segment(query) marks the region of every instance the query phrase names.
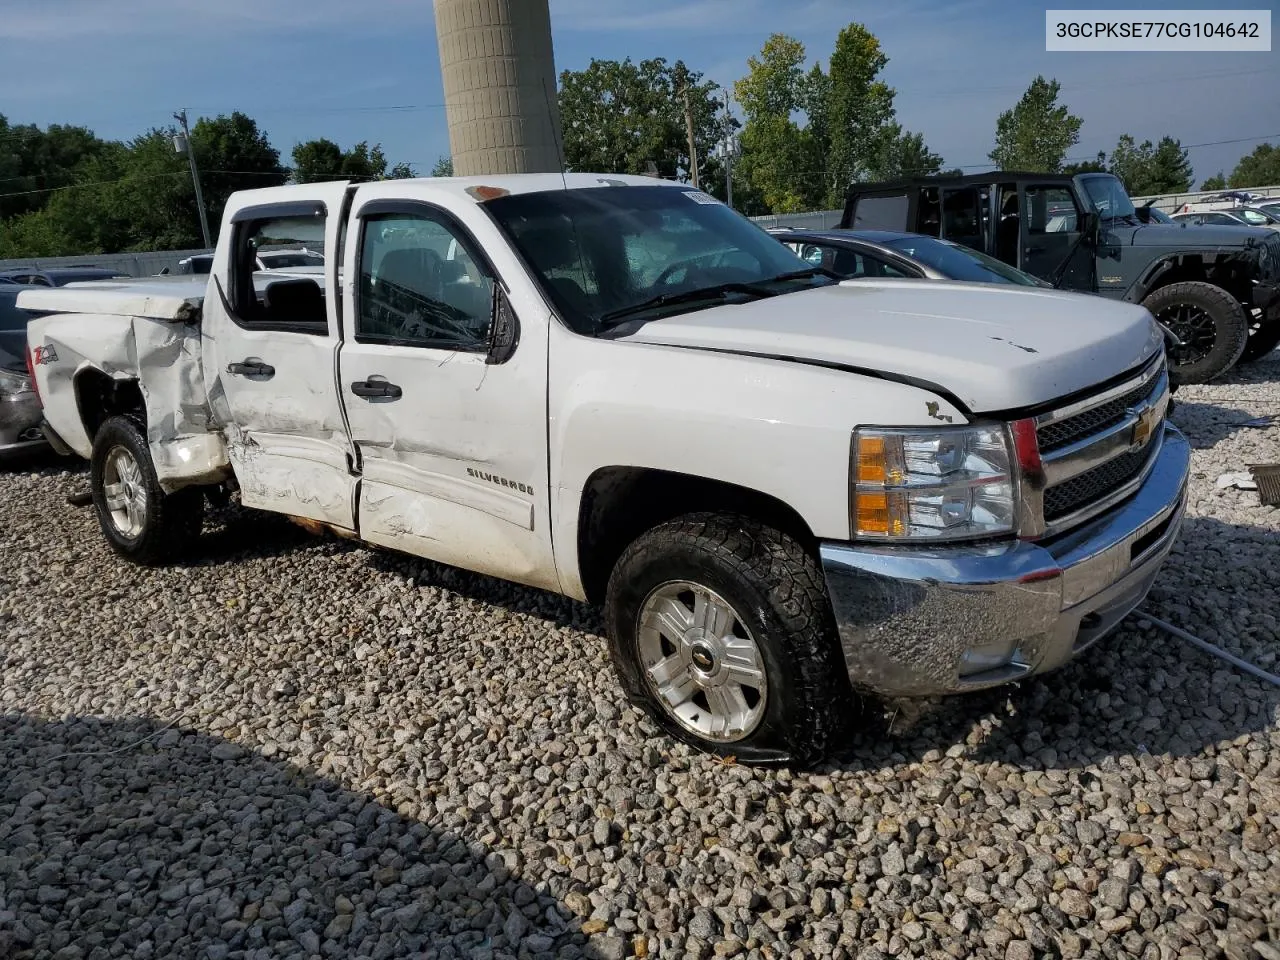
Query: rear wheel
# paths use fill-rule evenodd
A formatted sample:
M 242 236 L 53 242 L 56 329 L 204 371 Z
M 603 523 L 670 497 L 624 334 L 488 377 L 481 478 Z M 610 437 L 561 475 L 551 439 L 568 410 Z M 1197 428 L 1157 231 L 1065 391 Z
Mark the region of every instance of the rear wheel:
M 146 439 L 138 422 L 127 416 L 114 416 L 103 423 L 95 438 L 90 463 L 90 490 L 103 534 L 116 553 L 139 564 L 154 564 L 175 558 L 187 550 L 199 535 L 203 518 L 203 495 L 199 487 L 166 494 L 160 486 L 150 456 Z
M 747 518 L 696 513 L 659 526 L 642 535 L 624 553 L 611 574 L 605 604 L 611 657 L 626 693 L 668 733 L 700 749 L 748 762 L 809 764 L 826 756 L 846 733 L 854 702 L 818 564 L 793 538 Z
M 1245 349 L 1249 331 L 1249 319 L 1242 305 L 1227 290 L 1204 282 L 1190 281 L 1171 284 L 1156 290 L 1144 300 L 1144 306 L 1179 339 L 1180 344 L 1168 350 L 1170 377 L 1176 383 L 1203 383 L 1219 377 L 1238 361 Z

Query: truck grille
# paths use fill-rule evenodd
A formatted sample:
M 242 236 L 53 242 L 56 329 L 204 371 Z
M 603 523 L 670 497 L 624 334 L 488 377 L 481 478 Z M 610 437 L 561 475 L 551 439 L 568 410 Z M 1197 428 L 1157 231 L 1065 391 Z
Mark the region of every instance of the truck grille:
M 1124 382 L 1097 395 L 1039 416 L 1036 429 L 1044 471 L 1041 520 L 1042 534 L 1058 533 L 1105 511 L 1130 495 L 1160 450 L 1169 396 L 1169 385 L 1163 353 Z
M 1051 523 L 1102 498 L 1139 475 L 1149 459 L 1152 452 L 1149 446 L 1125 453 L 1099 466 L 1045 490 L 1044 510 L 1046 522 Z

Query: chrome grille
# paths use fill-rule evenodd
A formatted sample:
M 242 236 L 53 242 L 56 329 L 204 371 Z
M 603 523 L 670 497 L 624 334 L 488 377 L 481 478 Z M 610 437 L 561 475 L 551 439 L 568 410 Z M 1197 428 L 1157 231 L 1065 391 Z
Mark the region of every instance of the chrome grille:
M 1169 397 L 1169 383 L 1163 354 L 1156 356 L 1125 381 L 1082 400 L 1077 400 L 1035 418 L 1042 470 L 1037 482 L 1024 483 L 1024 495 L 1031 493 L 1032 509 L 1023 518 L 1031 536 L 1051 535 L 1075 526 L 1114 506 L 1133 493 L 1147 473 L 1162 444 L 1163 428 Z
M 1124 420 L 1128 410 L 1147 397 L 1152 390 L 1152 382 L 1146 381 L 1122 396 L 1063 419 L 1040 427 L 1037 432 L 1042 455 L 1056 451 L 1117 424 Z
M 1050 523 L 1094 502 L 1138 476 L 1150 457 L 1153 445 L 1148 445 L 1121 455 L 1059 484 L 1046 489 L 1044 497 L 1045 520 Z

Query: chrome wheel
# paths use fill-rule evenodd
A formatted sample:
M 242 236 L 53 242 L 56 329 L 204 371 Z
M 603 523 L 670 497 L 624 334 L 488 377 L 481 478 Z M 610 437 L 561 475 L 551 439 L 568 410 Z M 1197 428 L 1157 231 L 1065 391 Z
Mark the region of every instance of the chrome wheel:
M 105 459 L 103 469 L 103 493 L 107 511 L 113 525 L 120 534 L 131 539 L 137 538 L 145 526 L 147 505 L 147 491 L 141 468 L 130 451 L 121 445 L 111 449 Z
M 681 581 L 664 583 L 649 593 L 639 612 L 638 651 L 647 682 L 666 712 L 688 731 L 709 741 L 733 742 L 752 734 L 763 718 L 767 701 L 767 677 L 760 648 L 732 606 L 715 592 L 697 584 Z

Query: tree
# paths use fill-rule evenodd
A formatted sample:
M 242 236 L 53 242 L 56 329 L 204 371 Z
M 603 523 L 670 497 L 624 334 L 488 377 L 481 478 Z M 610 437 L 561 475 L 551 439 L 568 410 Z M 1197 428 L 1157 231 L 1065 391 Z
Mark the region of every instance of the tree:
M 1061 85 L 1055 80 L 1047 80 L 1042 76 L 1036 76 L 1015 107 L 1000 114 L 997 121 L 995 148 L 988 154 L 991 161 L 1003 170 L 1018 170 L 1034 172 L 1057 172 L 1061 169 L 1068 150 L 1078 142 L 1082 119 L 1071 114 L 1066 106 L 1057 103 Z
M 904 131 L 895 120 L 890 125 L 869 167 L 872 179 L 891 179 L 901 177 L 928 176 L 936 175 L 941 171 L 943 158 L 926 148 L 922 134 Z M 843 206 L 843 193 L 837 200 L 834 206 Z
M 1216 175 L 1206 178 L 1200 186 L 1200 191 L 1225 190 L 1227 182 L 1222 171 L 1219 171 Z
M 201 185 L 211 230 L 218 230 L 226 200 L 233 193 L 240 190 L 276 186 L 286 183 L 287 172 L 280 162 L 280 155 L 252 118 L 237 111 L 228 116 L 220 115 L 213 120 L 201 118 L 192 129 L 191 138 L 201 178 Z
M 584 71 L 563 71 L 559 99 L 566 165 L 571 169 L 621 173 L 644 174 L 652 162 L 661 178 L 689 179 L 691 167 L 685 112 L 686 86 L 693 125 L 699 173 L 710 165 L 711 152 L 720 138 L 721 119 L 717 85 L 707 81 L 680 61 L 670 65 L 663 57 L 636 62 L 620 61 L 593 59 Z
M 439 157 L 430 174 L 431 177 L 450 177 L 454 176 L 454 167 L 451 155 Z
M 1241 158 L 1232 172 L 1226 184 L 1233 188 L 1247 188 L 1280 184 L 1280 149 L 1269 143 L 1264 143 L 1259 145 L 1249 154 Z
M 1111 155 L 1109 170 L 1123 182 L 1128 193 L 1133 196 L 1147 196 L 1155 194 L 1185 192 L 1191 187 L 1192 171 L 1186 150 L 1182 149 L 1179 141 L 1167 136 L 1163 137 L 1156 146 L 1148 140 L 1137 146 L 1132 135 L 1124 134 Z
M 0 219 L 13 217 L 45 208 L 54 190 L 76 183 L 78 169 L 88 160 L 101 154 L 107 144 L 86 128 L 54 124 L 43 130 L 34 125 L 11 126 L 6 118 L 0 113 L 0 192 L 8 195 L 0 199 Z
M 828 128 L 826 202 L 830 206 L 842 205 L 850 183 L 884 175 L 883 169 L 914 150 L 918 162 L 923 148 L 922 137 L 903 143 L 901 127 L 894 123 L 894 91 L 877 77 L 888 61 L 876 37 L 861 24 L 853 22 L 840 31 L 830 61 L 825 91 L 827 100 L 825 122 Z
M 321 138 L 296 145 L 293 150 L 293 177 L 296 182 L 303 183 L 331 180 L 366 180 L 397 179 L 414 176 L 408 164 L 398 164 L 388 172 L 386 158 L 379 143 L 372 146 L 363 140 L 345 152 L 333 141 Z
M 1064 165 L 1062 169 L 1063 173 L 1070 175 L 1093 172 L 1108 172 L 1105 151 L 1099 151 L 1095 160 L 1083 161 Z

